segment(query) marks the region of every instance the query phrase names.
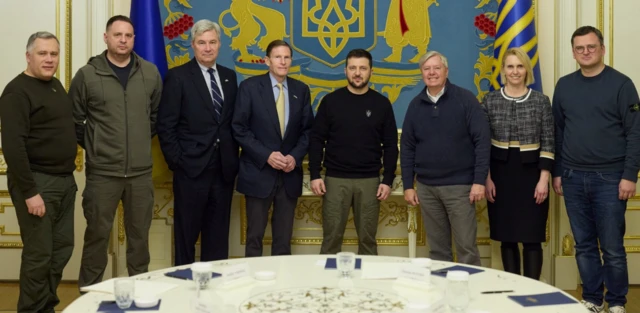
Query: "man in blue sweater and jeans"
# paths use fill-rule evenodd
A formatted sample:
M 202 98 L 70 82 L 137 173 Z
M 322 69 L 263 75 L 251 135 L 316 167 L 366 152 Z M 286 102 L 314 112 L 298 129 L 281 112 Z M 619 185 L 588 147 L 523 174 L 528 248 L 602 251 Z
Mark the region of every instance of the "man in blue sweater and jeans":
M 628 269 L 623 239 L 625 231 L 625 215 L 627 200 L 635 195 L 637 178 L 640 165 L 640 109 L 638 93 L 633 83 L 627 76 L 604 64 L 603 59 L 605 48 L 601 32 L 592 26 L 584 26 L 577 29 L 572 36 L 573 54 L 581 69 L 563 77 L 557 82 L 553 99 L 553 111 L 556 124 L 556 167 L 553 174 L 553 186 L 557 194 L 564 195 L 567 212 L 575 240 L 576 258 L 583 286 L 582 303 L 592 312 L 599 313 L 604 312 L 603 292 L 605 285 L 608 291 L 604 299 L 609 305 L 609 313 L 625 313 L 626 295 L 628 291 Z
M 441 54 L 435 51 L 430 51 L 421 58 L 419 64 L 426 87 L 410 103 L 404 120 L 401 141 L 401 163 L 405 200 L 413 206 L 420 204 L 430 250 L 430 258 L 435 260 L 452 261 L 451 238 L 453 234 L 457 252 L 458 262 L 480 266 L 480 258 L 476 243 L 477 225 L 475 215 L 475 202 L 482 200 L 485 192 L 485 182 L 489 169 L 490 144 L 490 131 L 488 122 L 475 96 L 470 91 L 448 82 L 448 60 Z M 417 175 L 417 194 L 414 188 L 414 180 Z

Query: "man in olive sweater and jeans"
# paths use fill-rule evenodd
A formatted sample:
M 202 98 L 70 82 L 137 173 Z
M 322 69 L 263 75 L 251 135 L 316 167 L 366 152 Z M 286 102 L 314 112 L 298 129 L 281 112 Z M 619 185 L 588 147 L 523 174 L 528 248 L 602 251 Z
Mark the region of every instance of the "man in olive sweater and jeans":
M 405 198 L 412 206 L 420 204 L 430 251 L 430 258 L 435 260 L 452 261 L 451 240 L 453 234 L 457 252 L 458 262 L 480 266 L 480 258 L 476 243 L 477 226 L 474 203 L 484 198 L 485 182 L 489 170 L 490 138 L 489 123 L 474 95 L 470 91 L 448 82 L 448 60 L 441 54 L 433 50 L 420 58 L 420 67 L 426 87 L 410 103 L 404 120 L 401 142 L 401 164 Z M 417 194 L 414 188 L 414 181 L 417 177 Z
M 73 174 L 76 149 L 71 103 L 60 81 L 54 77 L 59 63 L 59 42 L 53 34 L 46 32 L 38 32 L 30 36 L 27 45 L 27 69 L 7 84 L 0 98 L 0 110 L 2 146 L 8 169 L 7 176 L 9 191 L 16 212 L 23 246 L 20 273 L 20 292 L 17 309 L 19 313 L 34 312 L 54 313 L 54 307 L 59 303 L 56 291 L 64 269 L 72 254 L 74 243 L 74 207 L 77 188 Z
M 133 52 L 134 30 L 130 19 L 124 16 L 114 16 L 108 20 L 104 38 L 107 45 L 105 52 L 90 59 L 88 63 L 79 70 L 73 79 L 69 93 L 73 101 L 77 141 L 86 151 L 86 186 L 83 192 L 83 211 L 87 221 L 79 279 L 79 287 L 91 285 L 101 281 L 107 264 L 107 250 L 111 231 L 118 204 L 121 200 L 124 208 L 124 223 L 127 242 L 127 268 L 130 276 L 146 272 L 150 261 L 148 242 L 149 231 L 153 214 L 154 192 L 152 177 L 151 139 L 155 134 L 155 123 L 162 90 L 162 80 L 156 66 L 146 61 Z
M 394 178 L 398 154 L 396 122 L 390 101 L 379 93 L 369 88 L 368 84 L 372 71 L 372 58 L 370 53 L 361 48 L 348 52 L 345 71 L 349 85 L 328 94 L 321 101 L 311 134 L 309 152 L 309 166 L 311 177 L 311 188 L 315 195 L 323 195 L 323 242 L 321 248 L 321 254 L 333 254 L 340 252 L 350 208 L 353 207 L 355 228 L 359 238 L 358 254 L 377 255 L 376 237 L 380 207 L 380 202 L 389 196 Z M 325 180 L 320 177 L 322 159 L 327 170 Z M 382 181 L 380 181 L 380 167 L 384 167 Z

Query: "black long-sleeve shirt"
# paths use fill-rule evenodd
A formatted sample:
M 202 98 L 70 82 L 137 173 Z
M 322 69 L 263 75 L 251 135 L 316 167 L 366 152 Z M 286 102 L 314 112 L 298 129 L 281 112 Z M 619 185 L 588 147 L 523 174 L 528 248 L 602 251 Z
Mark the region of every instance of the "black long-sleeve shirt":
M 395 176 L 398 154 L 398 136 L 394 113 L 390 101 L 384 96 L 372 89 L 361 95 L 353 94 L 345 86 L 326 95 L 320 103 L 311 134 L 309 152 L 309 166 L 311 179 L 320 178 L 324 150 L 324 165 L 327 169 L 327 176 L 343 178 L 365 178 L 378 177 L 383 166 L 383 184 L 391 185 Z
M 62 84 L 55 78 L 45 81 L 32 77 L 22 73 L 10 82 L 5 88 L 0 99 L 0 117 L 2 128 L 1 136 L 3 151 L 10 175 L 27 199 L 39 194 L 31 170 L 50 174 L 71 174 L 75 168 L 76 141 L 71 102 Z
M 579 70 L 561 78 L 556 85 L 552 107 L 556 124 L 556 165 L 553 175 L 555 177 L 561 176 L 563 168 L 587 171 L 623 171 L 623 178 L 636 183 L 640 164 L 640 104 L 638 93 L 631 79 L 607 65 L 601 73 L 593 77 L 585 77 Z
M 439 186 L 448 185 L 477 184 L 484 185 L 489 169 L 490 148 L 491 144 L 489 123 L 478 101 L 471 92 L 447 81 L 443 95 L 434 104 L 428 97 L 424 88 L 410 103 L 404 121 L 401 142 L 401 166 L 404 189 L 413 189 L 414 178 L 423 184 Z

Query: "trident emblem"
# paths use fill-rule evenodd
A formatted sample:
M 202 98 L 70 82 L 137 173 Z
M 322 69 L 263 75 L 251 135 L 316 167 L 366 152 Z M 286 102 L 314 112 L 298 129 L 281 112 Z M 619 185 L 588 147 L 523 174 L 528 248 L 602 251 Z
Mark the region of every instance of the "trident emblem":
M 317 38 L 320 44 L 331 57 L 336 57 L 344 48 L 351 38 L 365 38 L 365 0 L 356 0 L 358 5 L 358 10 L 353 6 L 353 0 L 346 0 L 343 5 L 339 4 L 337 0 L 330 0 L 325 9 L 322 0 L 315 0 L 315 5 L 309 9 L 309 4 L 310 0 L 303 0 L 302 19 L 302 37 L 313 37 Z M 350 26 L 357 25 L 355 30 Z

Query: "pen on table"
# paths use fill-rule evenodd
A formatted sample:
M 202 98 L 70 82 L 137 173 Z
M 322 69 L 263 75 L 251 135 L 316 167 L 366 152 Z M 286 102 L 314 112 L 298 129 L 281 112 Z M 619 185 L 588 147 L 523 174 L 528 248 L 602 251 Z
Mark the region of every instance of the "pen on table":
M 440 270 L 431 271 L 431 274 L 445 274 L 450 270 L 444 269 Z
M 480 293 L 483 294 L 495 294 L 504 293 L 508 293 L 515 292 L 512 290 L 497 290 L 495 291 L 484 291 Z

